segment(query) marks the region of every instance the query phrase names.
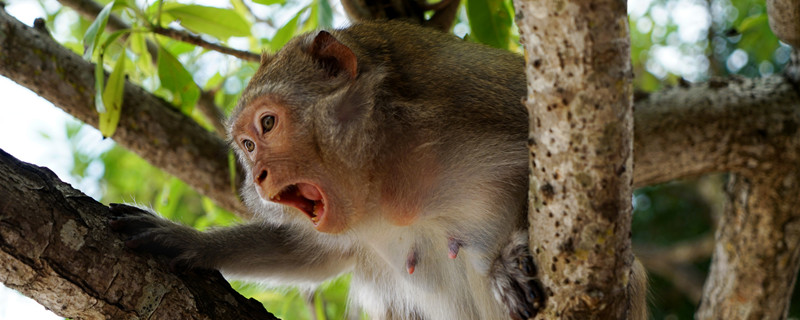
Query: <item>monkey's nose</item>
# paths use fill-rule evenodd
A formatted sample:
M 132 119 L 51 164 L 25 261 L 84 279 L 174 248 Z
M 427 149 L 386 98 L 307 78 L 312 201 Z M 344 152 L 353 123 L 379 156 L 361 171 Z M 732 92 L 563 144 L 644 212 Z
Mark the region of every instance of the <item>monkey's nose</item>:
M 256 178 L 256 183 L 260 185 L 266 179 L 268 174 L 266 170 L 262 170 L 258 175 Z

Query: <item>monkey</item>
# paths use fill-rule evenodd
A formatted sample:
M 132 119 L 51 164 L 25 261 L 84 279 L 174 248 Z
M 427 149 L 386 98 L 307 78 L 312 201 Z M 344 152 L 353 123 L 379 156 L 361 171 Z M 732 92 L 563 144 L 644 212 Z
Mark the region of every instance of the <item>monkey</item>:
M 523 58 L 517 54 L 465 41 L 447 33 L 399 21 L 361 21 L 345 29 L 311 32 L 294 38 L 275 54 L 263 54 L 260 66 L 243 92 L 228 122 L 229 141 L 246 173 L 240 195 L 255 217 L 249 223 L 203 232 L 166 220 L 147 210 L 128 205 L 112 204 L 111 228 L 128 235 L 126 246 L 169 256 L 173 267 L 218 269 L 230 277 L 309 287 L 347 272 L 352 274 L 350 300 L 374 319 L 527 319 L 535 316 L 547 300 L 528 246 L 528 154 L 527 150 L 528 114 L 521 102 L 527 91 Z M 632 295 L 631 318 L 645 319 L 645 274 L 637 261 L 629 290 Z

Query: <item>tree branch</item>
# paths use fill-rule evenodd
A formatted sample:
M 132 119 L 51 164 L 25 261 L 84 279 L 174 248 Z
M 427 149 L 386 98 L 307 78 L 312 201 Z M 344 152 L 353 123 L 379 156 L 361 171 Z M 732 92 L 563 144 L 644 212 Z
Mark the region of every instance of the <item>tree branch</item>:
M 651 272 L 659 275 L 667 279 L 679 290 L 692 300 L 692 302 L 697 303 L 701 300 L 703 287 L 702 286 L 705 275 L 697 271 L 695 267 L 690 264 L 710 257 L 714 247 L 714 240 L 710 235 L 699 239 L 676 244 L 669 247 L 643 246 L 634 246 L 634 251 L 644 266 Z
M 49 170 L 21 162 L 0 149 L 0 259 L 0 282 L 29 296 L 60 316 L 72 318 L 99 319 L 274 319 L 257 300 L 244 298 L 232 289 L 225 279 L 216 271 L 195 271 L 177 275 L 168 271 L 167 259 L 156 259 L 147 254 L 137 254 L 125 249 L 120 235 L 113 233 L 107 225 L 108 208 L 62 182 Z
M 767 9 L 770 28 L 780 40 L 796 48 L 800 48 L 800 2 L 793 0 L 767 0 Z
M 716 242 L 709 275 L 705 283 L 703 299 L 696 315 L 695 319 L 785 319 L 788 314 L 790 302 L 800 264 L 800 213 L 797 209 L 800 204 L 800 171 L 797 166 L 800 156 L 796 138 L 791 137 L 781 146 L 767 146 L 763 163 L 759 157 L 752 157 L 755 169 L 731 176 L 728 188 L 729 192 L 727 211 L 720 220 L 716 235 Z M 759 170 L 768 165 L 771 170 Z
M 135 152 L 152 164 L 181 179 L 201 193 L 211 198 L 222 207 L 246 217 L 250 214 L 241 203 L 229 178 L 228 147 L 219 137 L 199 126 L 195 121 L 181 113 L 165 101 L 130 83 L 126 83 L 120 120 L 118 128 L 112 138 L 121 145 Z M 94 66 L 57 43 L 52 38 L 21 23 L 0 9 L 0 73 L 33 91 L 82 121 L 95 127 L 98 125 L 98 115 L 94 107 Z
M 176 40 L 192 44 L 200 47 L 236 57 L 246 61 L 259 62 L 260 60 L 260 55 L 247 51 L 235 49 L 206 41 L 197 35 L 191 34 L 185 31 L 178 30 L 157 26 L 153 26 L 152 29 L 153 32 Z
M 800 95 L 795 84 L 786 77 L 778 75 L 764 78 L 752 79 L 734 77 L 725 79 L 713 79 L 707 83 L 676 87 L 652 94 L 635 104 L 635 136 L 634 145 L 635 173 L 634 178 L 635 188 L 682 178 L 687 178 L 713 172 L 729 172 L 753 167 L 751 154 L 763 154 L 774 144 L 789 136 L 800 137 L 798 133 L 800 102 Z M 778 160 L 761 157 L 764 162 L 773 162 Z

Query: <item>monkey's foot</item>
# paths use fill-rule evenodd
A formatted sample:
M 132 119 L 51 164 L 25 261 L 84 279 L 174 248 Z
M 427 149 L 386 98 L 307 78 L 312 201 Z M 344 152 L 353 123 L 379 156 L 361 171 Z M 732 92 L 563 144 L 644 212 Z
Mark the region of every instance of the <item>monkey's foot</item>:
M 513 233 L 510 243 L 502 251 L 500 256 L 495 259 L 490 270 L 494 294 L 507 308 L 512 319 L 519 320 L 534 317 L 544 305 L 545 296 L 537 277 L 537 271 L 528 247 L 528 238 L 526 229 Z
M 145 251 L 160 255 L 164 255 L 171 258 L 170 267 L 173 271 L 177 271 L 197 267 L 196 262 L 201 256 L 199 248 L 202 239 L 199 232 L 190 228 L 170 221 L 144 209 L 129 205 L 112 203 L 110 209 L 109 225 L 112 230 L 128 235 L 125 245 L 129 248 L 139 251 Z

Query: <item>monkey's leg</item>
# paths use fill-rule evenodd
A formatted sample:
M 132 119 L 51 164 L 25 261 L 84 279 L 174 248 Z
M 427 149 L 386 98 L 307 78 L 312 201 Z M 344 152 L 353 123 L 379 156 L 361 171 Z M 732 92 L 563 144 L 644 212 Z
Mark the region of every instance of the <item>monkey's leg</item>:
M 352 253 L 337 246 L 324 244 L 312 233 L 303 234 L 286 226 L 272 226 L 261 223 L 251 223 L 201 232 L 189 227 L 172 222 L 146 210 L 131 206 L 119 204 L 111 204 L 111 211 L 114 216 L 109 220 L 112 229 L 131 236 L 125 243 L 129 248 L 165 255 L 172 258 L 170 266 L 174 269 L 195 268 L 218 269 L 229 275 L 245 277 L 255 277 L 289 283 L 306 282 L 320 282 L 347 271 L 353 266 Z
M 545 297 L 541 285 L 537 279 L 537 269 L 528 248 L 527 230 L 520 230 L 513 233 L 510 241 L 495 260 L 490 270 L 490 275 L 495 295 L 507 308 L 512 319 L 527 319 L 535 316 L 543 305 Z

